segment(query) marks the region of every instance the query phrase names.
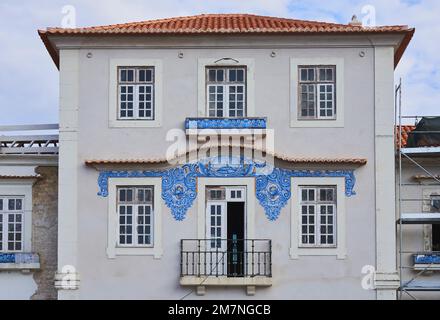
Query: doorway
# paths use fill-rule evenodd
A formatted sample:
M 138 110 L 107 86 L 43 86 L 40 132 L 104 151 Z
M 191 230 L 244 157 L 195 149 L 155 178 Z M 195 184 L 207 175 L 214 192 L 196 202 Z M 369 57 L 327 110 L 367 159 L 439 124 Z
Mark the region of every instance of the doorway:
M 220 273 L 229 277 L 244 277 L 246 264 L 246 211 L 246 193 L 247 191 L 245 186 L 210 186 L 206 188 L 206 220 L 207 224 L 206 229 L 206 237 L 208 240 L 208 247 L 211 252 L 215 252 L 215 256 L 214 260 L 215 268 L 220 269 Z

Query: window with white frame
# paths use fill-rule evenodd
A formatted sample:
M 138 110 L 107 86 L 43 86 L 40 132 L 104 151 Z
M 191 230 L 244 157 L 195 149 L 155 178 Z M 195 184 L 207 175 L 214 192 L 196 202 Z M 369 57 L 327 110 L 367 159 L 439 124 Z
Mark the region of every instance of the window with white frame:
M 336 247 L 337 242 L 336 235 L 337 203 L 336 194 L 336 187 L 330 186 L 300 186 L 300 215 L 301 231 L 300 246 L 305 247 Z
M 118 67 L 118 120 L 155 120 L 155 67 Z
M 246 94 L 247 90 L 246 85 L 246 67 L 207 67 L 206 70 L 207 112 L 209 117 L 228 118 L 238 118 L 247 116 L 246 103 L 247 98 Z
M 300 65 L 298 68 L 298 80 L 299 78 L 298 89 L 299 93 L 298 95 L 299 101 L 298 116 L 300 120 L 331 119 L 336 119 L 336 66 L 329 65 L 325 66 L 312 66 Z
M 23 251 L 23 233 L 24 225 L 23 227 L 24 213 L 24 201 L 23 197 L 0 196 L 0 252 L 19 252 Z
M 123 247 L 153 247 L 153 239 L 154 198 L 154 186 L 142 186 L 130 187 L 122 186 L 117 188 L 117 206 L 119 223 L 118 226 L 119 233 L 118 240 L 118 246 Z

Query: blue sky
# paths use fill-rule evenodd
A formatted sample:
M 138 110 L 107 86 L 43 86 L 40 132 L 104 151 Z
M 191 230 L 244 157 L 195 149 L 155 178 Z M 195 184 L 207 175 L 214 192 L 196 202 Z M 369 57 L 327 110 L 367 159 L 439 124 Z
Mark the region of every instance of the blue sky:
M 62 8 L 68 4 L 76 8 L 76 21 L 78 26 L 87 26 L 138 21 L 157 18 L 204 13 L 251 13 L 292 18 L 347 23 L 353 14 L 363 17 L 362 8 L 370 4 L 375 7 L 377 25 L 406 24 L 416 28 L 416 34 L 396 72 L 396 79 L 404 77 L 404 114 L 440 115 L 440 44 L 438 40 L 440 33 L 440 0 L 336 0 L 332 1 L 308 0 L 170 0 L 67 0 L 0 0 L 0 42 L 2 46 L 0 53 L 0 112 L 1 116 L 0 125 L 38 123 L 58 123 L 58 72 L 37 35 L 37 29 L 49 26 L 60 26 L 63 18 Z

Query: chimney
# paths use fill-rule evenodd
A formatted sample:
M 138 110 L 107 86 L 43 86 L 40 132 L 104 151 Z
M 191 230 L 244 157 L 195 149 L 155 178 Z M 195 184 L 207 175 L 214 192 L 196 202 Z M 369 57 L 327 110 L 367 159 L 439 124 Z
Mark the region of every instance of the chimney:
M 355 14 L 354 16 L 353 14 L 352 19 L 349 23 L 350 26 L 355 26 L 362 27 L 362 22 L 358 20 L 357 16 Z

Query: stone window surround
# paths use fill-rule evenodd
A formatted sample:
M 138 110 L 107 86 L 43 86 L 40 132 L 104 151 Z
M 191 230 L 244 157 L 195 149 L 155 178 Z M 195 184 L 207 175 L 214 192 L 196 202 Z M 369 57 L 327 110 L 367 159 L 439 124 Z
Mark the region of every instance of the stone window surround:
M 114 259 L 118 256 L 152 256 L 156 259 L 160 259 L 163 255 L 162 242 L 162 208 L 163 202 L 161 198 L 162 190 L 162 178 L 109 178 L 109 185 L 108 208 L 108 238 L 107 255 L 109 259 Z M 143 186 L 145 185 L 154 187 L 154 215 L 153 222 L 154 243 L 152 247 L 140 247 L 136 248 L 126 247 L 117 247 L 117 234 L 118 220 L 116 204 L 117 188 L 121 186 Z
M 344 117 L 345 113 L 344 108 L 344 98 L 345 94 L 344 89 L 344 67 L 345 63 L 343 58 L 320 57 L 318 58 L 302 58 L 297 57 L 291 58 L 290 65 L 290 127 L 295 128 L 344 128 Z M 311 66 L 318 65 L 332 65 L 336 66 L 336 119 L 306 120 L 298 119 L 299 112 L 298 107 L 298 86 L 299 82 L 298 75 L 298 68 L 303 65 Z
M 162 126 L 163 108 L 163 93 L 162 78 L 163 74 L 162 69 L 162 60 L 158 59 L 110 59 L 109 68 L 110 68 L 109 89 L 109 128 L 128 128 L 132 127 L 137 128 L 156 128 Z M 118 120 L 118 71 L 119 67 L 140 67 L 138 66 L 154 67 L 155 71 L 155 79 L 154 88 L 155 92 L 154 105 L 154 112 L 155 116 L 154 120 Z
M 345 183 L 344 178 L 336 177 L 316 177 L 308 178 L 296 177 L 291 180 L 292 191 L 291 204 L 291 238 L 290 255 L 291 259 L 297 260 L 302 256 L 336 256 L 338 260 L 343 260 L 347 258 L 346 245 L 346 228 L 345 205 L 346 199 L 344 190 L 345 188 Z M 337 247 L 321 248 L 305 248 L 300 246 L 300 238 L 301 232 L 300 215 L 300 205 L 298 200 L 300 195 L 300 186 L 336 186 L 337 194 L 336 230 L 337 240 Z
M 0 195 L 5 196 L 20 196 L 24 197 L 24 201 L 23 206 L 24 210 L 23 239 L 23 253 L 32 251 L 32 207 L 33 209 L 32 191 L 33 185 L 36 180 L 34 179 L 23 179 L 19 180 L 15 180 L 5 181 L 0 182 Z M 25 270 L 38 269 L 40 264 L 34 265 L 28 265 L 19 263 L 21 264 L 0 264 L 0 270 Z M 7 250 L 2 252 L 7 254 Z
M 206 67 L 227 67 L 246 66 L 246 83 L 247 91 L 246 95 L 247 99 L 246 107 L 247 111 L 246 117 L 255 117 L 255 79 L 254 75 L 255 71 L 255 60 L 251 58 L 228 57 L 227 59 L 224 57 L 219 57 L 215 58 L 198 58 L 198 117 L 208 117 L 207 110 L 208 110 L 206 102 L 207 100 L 206 91 Z

